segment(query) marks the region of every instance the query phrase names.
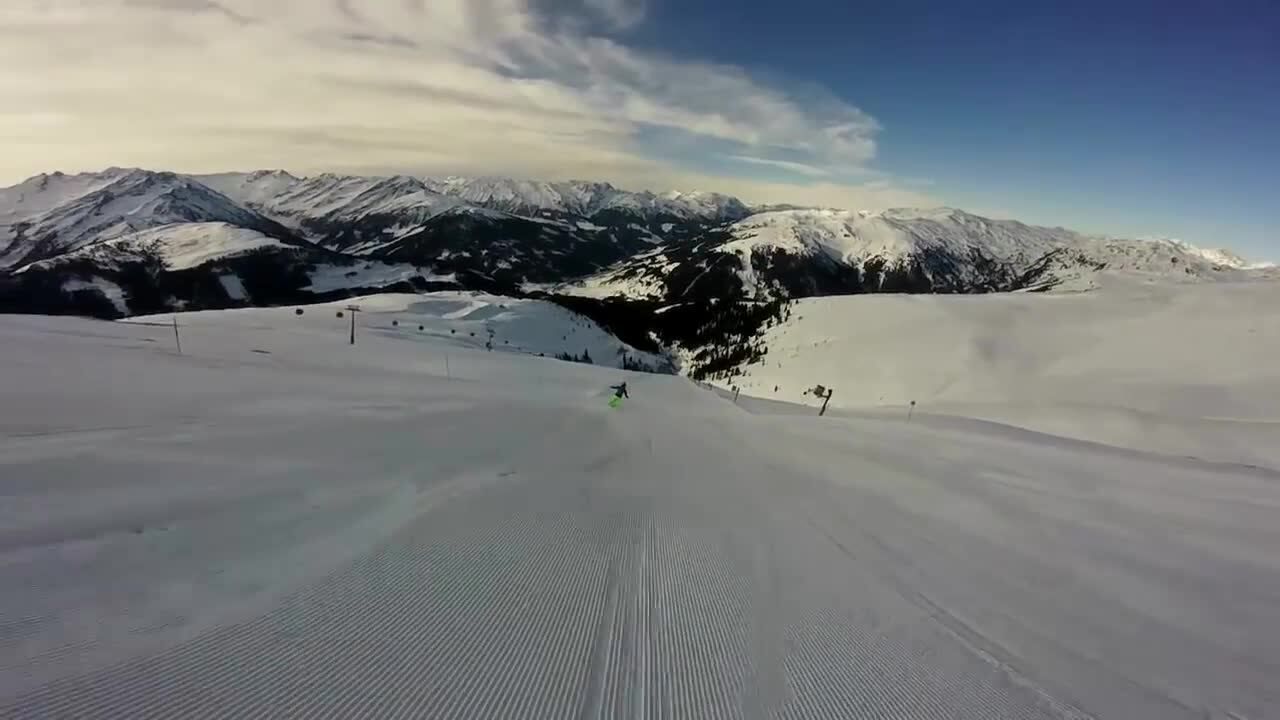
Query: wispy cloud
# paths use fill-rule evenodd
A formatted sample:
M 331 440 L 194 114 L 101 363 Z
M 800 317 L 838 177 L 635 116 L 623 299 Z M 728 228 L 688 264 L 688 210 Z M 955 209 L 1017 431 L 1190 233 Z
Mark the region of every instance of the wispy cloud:
M 617 34 L 644 21 L 644 0 L 121 0 L 8 0 L 0 5 L 0 93 L 10 111 L 0 112 L 0 137 L 8 150 L 0 162 L 0 180 L 14 181 L 39 171 L 89 169 L 118 163 L 196 171 L 272 166 L 305 172 L 329 170 L 499 174 L 539 177 L 597 177 L 632 186 L 726 188 L 760 200 L 811 202 L 843 192 L 852 207 L 896 197 L 906 202 L 926 199 L 912 191 L 813 181 L 856 174 L 875 157 L 878 123 L 863 111 L 827 93 L 764 82 L 740 68 L 638 51 Z M 704 170 L 726 155 L 757 167 L 753 182 Z M 760 168 L 776 168 L 780 180 L 808 178 L 810 182 L 758 182 Z M 651 143 L 678 137 L 680 152 L 665 152 Z
M 595 12 L 615 28 L 624 29 L 635 25 L 643 19 L 646 9 L 646 0 L 585 0 L 587 9 Z
M 780 169 L 788 172 L 811 177 L 826 177 L 832 173 L 827 169 L 808 164 L 785 160 L 765 158 L 742 155 L 727 155 L 727 159 L 737 162 Z

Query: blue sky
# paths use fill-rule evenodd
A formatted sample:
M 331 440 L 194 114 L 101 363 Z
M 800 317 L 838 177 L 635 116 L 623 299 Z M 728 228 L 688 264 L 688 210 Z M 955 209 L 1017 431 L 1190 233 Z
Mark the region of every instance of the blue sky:
M 1280 205 L 1280 3 L 1270 0 L 1207 2 L 1010 2 L 790 0 L 99 0 L 89 3 L 6 0 L 0 6 L 0 186 L 41 172 L 98 170 L 115 165 L 197 172 L 283 168 L 297 173 L 336 172 L 491 175 L 608 180 L 627 188 L 719 190 L 759 203 L 792 203 L 863 209 L 946 204 L 985 214 L 1125 236 L 1167 236 L 1280 261 L 1280 238 L 1273 208 Z
M 831 0 L 789 0 L 784 4 L 762 0 L 654 2 L 647 23 L 637 31 L 637 42 L 663 52 L 689 54 L 822 85 L 875 118 L 883 127 L 872 166 L 897 178 L 930 180 L 929 193 L 950 204 L 1003 212 L 1026 220 L 1119 234 L 1168 234 L 1204 244 L 1227 244 L 1255 254 L 1280 256 L 1280 9 L 1276 2 L 984 2 L 919 1 L 872 3 Z

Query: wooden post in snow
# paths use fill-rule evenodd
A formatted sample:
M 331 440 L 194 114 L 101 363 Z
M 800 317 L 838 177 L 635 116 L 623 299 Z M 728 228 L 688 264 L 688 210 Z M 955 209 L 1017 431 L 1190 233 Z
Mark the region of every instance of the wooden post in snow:
M 175 313 L 172 319 L 176 346 L 178 355 L 182 355 L 182 351 L 178 324 Z

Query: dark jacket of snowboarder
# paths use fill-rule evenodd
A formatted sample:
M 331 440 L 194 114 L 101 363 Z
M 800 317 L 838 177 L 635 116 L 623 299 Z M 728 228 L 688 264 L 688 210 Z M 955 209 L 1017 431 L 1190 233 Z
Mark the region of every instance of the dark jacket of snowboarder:
M 623 398 L 630 398 L 627 389 L 627 385 L 624 381 L 622 384 L 611 386 L 611 387 L 615 392 L 615 396 Z

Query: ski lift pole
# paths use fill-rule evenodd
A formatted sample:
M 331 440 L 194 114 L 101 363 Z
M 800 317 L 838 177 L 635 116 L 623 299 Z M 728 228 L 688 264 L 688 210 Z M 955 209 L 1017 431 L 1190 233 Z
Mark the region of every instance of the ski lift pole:
M 826 410 L 829 402 L 833 395 L 835 389 L 828 389 L 824 397 L 824 401 L 821 409 L 820 410 L 819 417 L 824 416 Z
M 350 314 L 350 345 L 354 346 L 356 343 L 355 335 L 356 321 L 356 313 L 361 311 L 358 305 L 350 305 L 345 308 Z

